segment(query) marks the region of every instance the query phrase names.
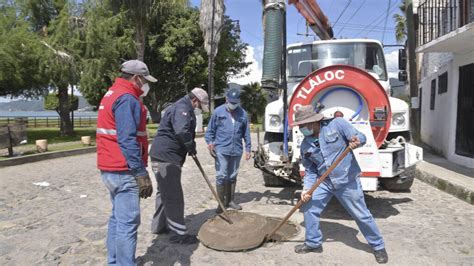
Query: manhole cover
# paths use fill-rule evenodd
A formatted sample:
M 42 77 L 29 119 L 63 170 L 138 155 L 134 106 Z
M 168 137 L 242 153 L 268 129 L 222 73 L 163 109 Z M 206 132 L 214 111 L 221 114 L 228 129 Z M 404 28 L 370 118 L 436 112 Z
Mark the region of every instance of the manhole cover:
M 234 224 L 230 224 L 220 217 L 217 216 L 206 221 L 199 230 L 198 236 L 202 244 L 209 248 L 224 251 L 243 251 L 258 247 L 262 244 L 265 237 L 282 219 L 271 217 L 266 217 L 255 213 L 231 211 L 227 212 Z M 282 226 L 272 238 L 279 241 L 289 239 L 298 233 L 297 227 L 294 223 L 287 222 Z

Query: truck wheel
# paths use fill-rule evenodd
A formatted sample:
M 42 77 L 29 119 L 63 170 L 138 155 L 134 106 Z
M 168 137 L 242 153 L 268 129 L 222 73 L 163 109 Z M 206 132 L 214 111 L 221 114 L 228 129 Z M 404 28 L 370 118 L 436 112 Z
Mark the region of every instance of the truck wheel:
M 287 183 L 283 180 L 276 176 L 275 175 L 264 172 L 262 172 L 264 183 L 265 186 L 268 187 L 282 187 L 287 186 Z
M 384 188 L 390 191 L 397 192 L 405 191 L 409 191 L 414 181 L 415 172 L 414 169 L 408 169 L 400 175 L 397 176 L 392 178 L 385 178 L 381 179 L 381 183 Z

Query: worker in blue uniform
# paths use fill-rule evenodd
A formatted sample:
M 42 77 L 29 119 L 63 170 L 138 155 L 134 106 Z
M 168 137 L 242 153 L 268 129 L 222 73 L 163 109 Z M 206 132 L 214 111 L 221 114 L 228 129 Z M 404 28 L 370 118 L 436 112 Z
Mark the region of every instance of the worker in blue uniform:
M 305 169 L 304 186 L 300 199 L 305 202 L 301 209 L 304 214 L 304 220 L 306 231 L 305 242 L 295 247 L 295 253 L 322 252 L 322 234 L 319 223 L 321 214 L 334 195 L 340 203 L 355 220 L 360 230 L 374 251 L 375 258 L 378 263 L 386 263 L 388 259 L 383 238 L 371 214 L 366 205 L 359 177 L 361 170 L 352 152 L 347 155 L 311 195 L 307 192 L 312 186 L 326 171 L 345 149 L 348 145 L 352 150 L 366 143 L 366 137 L 342 117 L 325 120 L 322 114 L 315 112 L 313 106 L 309 105 L 300 107 L 295 113 L 295 120 L 292 126 L 299 126 L 299 131 L 305 136 L 300 149 L 302 163 Z
M 250 131 L 247 113 L 240 104 L 240 90 L 231 87 L 226 94 L 226 103 L 216 108 L 211 117 L 206 131 L 205 138 L 209 151 L 215 154 L 216 184 L 216 190 L 220 199 L 224 204 L 226 208 L 228 207 L 236 210 L 240 210 L 243 208 L 234 201 L 238 171 L 243 153 L 244 149 L 242 139 L 245 141 L 245 159 L 249 160 L 251 156 L 251 146 Z M 218 206 L 216 212 L 220 214 L 223 210 Z

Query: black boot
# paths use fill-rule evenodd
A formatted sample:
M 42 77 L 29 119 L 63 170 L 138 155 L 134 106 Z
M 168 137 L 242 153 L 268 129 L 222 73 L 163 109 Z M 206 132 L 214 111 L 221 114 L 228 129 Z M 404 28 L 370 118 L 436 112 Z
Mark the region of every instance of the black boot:
M 225 195 L 226 191 L 225 190 L 225 186 L 223 185 L 216 185 L 216 190 L 220 201 L 224 204 L 225 200 Z M 223 212 L 223 211 L 219 204 L 218 205 L 216 210 L 217 211 L 215 212 L 219 214 Z
M 382 264 L 384 264 L 388 262 L 388 255 L 385 249 L 385 248 L 380 250 L 374 251 L 374 255 L 377 262 L 377 263 Z
M 322 253 L 323 251 L 323 250 L 322 246 L 316 247 L 315 248 L 307 246 L 306 244 L 301 244 L 296 246 L 295 245 L 294 251 L 295 249 L 295 253 L 302 254 L 310 253 L 311 252 L 318 253 Z
M 228 182 L 229 189 L 228 189 L 229 191 L 227 195 L 228 199 L 228 207 L 229 207 L 236 210 L 242 210 L 242 207 L 236 203 L 234 201 L 234 197 L 235 193 L 236 183 L 229 184 Z

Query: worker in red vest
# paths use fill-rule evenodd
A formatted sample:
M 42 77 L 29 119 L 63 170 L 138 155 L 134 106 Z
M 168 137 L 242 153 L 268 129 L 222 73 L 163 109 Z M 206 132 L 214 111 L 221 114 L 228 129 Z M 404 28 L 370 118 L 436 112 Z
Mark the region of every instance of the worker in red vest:
M 127 265 L 136 265 L 135 255 L 137 239 L 137 230 L 140 223 L 140 198 L 147 198 L 152 195 L 153 187 L 147 171 L 148 144 L 146 126 L 147 111 L 140 98 L 145 96 L 149 90 L 149 83 L 158 81 L 150 74 L 146 64 L 138 60 L 130 60 L 122 64 L 121 70 L 122 74 L 109 89 L 102 99 L 99 107 L 96 133 L 97 151 L 97 162 L 103 181 L 110 193 L 112 204 L 112 212 L 108 224 L 107 246 L 108 252 L 108 264 Z

